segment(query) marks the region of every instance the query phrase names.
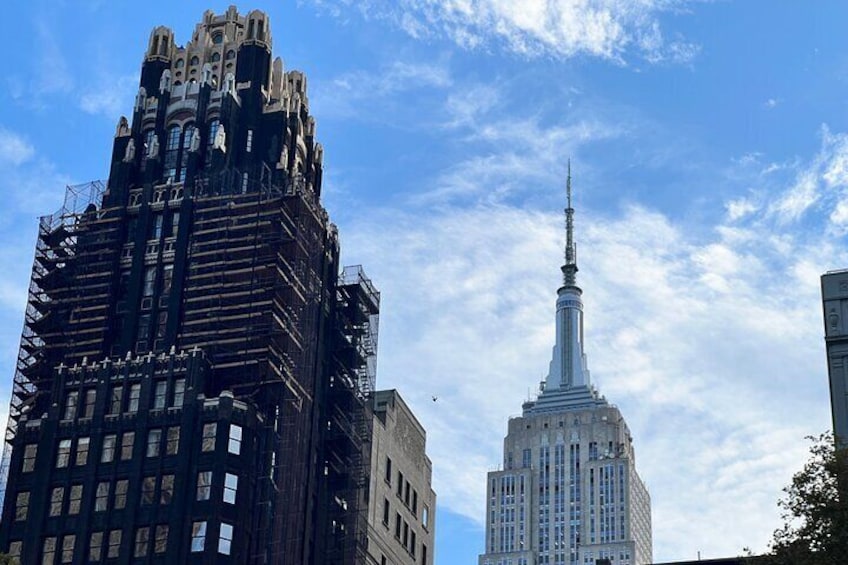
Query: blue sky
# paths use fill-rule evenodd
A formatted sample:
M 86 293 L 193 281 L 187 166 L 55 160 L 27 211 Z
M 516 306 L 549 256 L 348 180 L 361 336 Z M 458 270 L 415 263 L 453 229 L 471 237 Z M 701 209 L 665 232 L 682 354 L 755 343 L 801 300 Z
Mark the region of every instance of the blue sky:
M 341 231 L 344 263 L 362 263 L 383 293 L 378 386 L 398 388 L 426 427 L 438 501 L 436 561 L 440 565 L 474 563 L 483 543 L 485 472 L 498 467 L 506 422 L 545 374 L 553 340 L 553 313 L 563 242 L 561 210 L 567 157 L 573 161 L 581 283 L 584 289 L 588 363 L 600 391 L 621 408 L 634 436 L 638 467 L 652 494 L 655 561 L 735 555 L 745 546 L 761 551 L 780 522 L 775 500 L 806 457 L 805 437 L 830 428 L 818 276 L 826 270 L 848 266 L 848 53 L 844 32 L 848 3 L 832 0 L 814 2 L 645 0 L 317 0 L 260 2 L 238 6 L 270 13 L 275 53 L 308 76 L 310 106 L 326 149 L 325 204 Z M 0 371 L 12 378 L 38 218 L 60 207 L 65 185 L 106 177 L 114 125 L 131 109 L 140 62 L 152 26 L 169 25 L 183 44 L 207 7 L 222 12 L 228 3 L 212 1 L 33 0 L 4 6 L 10 63 L 0 78 L 0 190 L 6 194 L 0 226 Z

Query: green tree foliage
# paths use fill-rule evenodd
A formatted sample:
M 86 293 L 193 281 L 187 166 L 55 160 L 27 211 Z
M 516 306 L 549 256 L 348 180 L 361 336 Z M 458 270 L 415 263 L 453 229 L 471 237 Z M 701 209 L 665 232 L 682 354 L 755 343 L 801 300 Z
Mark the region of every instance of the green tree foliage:
M 16 565 L 20 562 L 15 558 L 13 558 L 5 554 L 0 553 L 0 565 Z
M 811 436 L 810 458 L 802 470 L 795 474 L 790 485 L 784 488 L 784 497 L 778 502 L 784 524 L 774 532 L 769 555 L 760 561 L 770 565 L 848 565 L 848 450 L 835 448 L 833 436 L 828 433 L 815 438 Z

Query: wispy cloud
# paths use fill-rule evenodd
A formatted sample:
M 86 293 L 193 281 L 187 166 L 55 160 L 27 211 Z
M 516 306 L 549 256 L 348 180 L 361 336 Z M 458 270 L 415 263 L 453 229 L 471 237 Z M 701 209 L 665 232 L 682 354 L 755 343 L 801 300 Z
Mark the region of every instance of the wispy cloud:
M 4 128 L 0 127 L 0 159 L 15 166 L 19 165 L 32 158 L 34 151 L 33 146 L 20 135 Z
M 81 95 L 79 99 L 80 108 L 86 113 L 94 115 L 101 115 L 110 119 L 117 119 L 122 112 L 126 113 L 132 106 L 133 97 L 138 85 L 138 76 L 133 74 L 115 77 L 111 76 L 103 76 L 94 84 L 88 87 Z
M 585 55 L 620 61 L 631 51 L 639 54 L 650 62 L 688 62 L 698 53 L 698 46 L 679 38 L 669 41 L 663 36 L 659 21 L 660 14 L 692 4 L 690 0 L 527 0 L 520 2 L 501 0 L 362 0 L 356 4 L 364 16 L 389 21 L 415 38 L 443 36 L 466 48 L 479 48 L 499 43 L 511 51 L 527 56 L 550 55 L 566 58 Z M 314 4 L 327 8 L 332 13 L 341 14 L 349 3 L 343 0 L 313 0 Z

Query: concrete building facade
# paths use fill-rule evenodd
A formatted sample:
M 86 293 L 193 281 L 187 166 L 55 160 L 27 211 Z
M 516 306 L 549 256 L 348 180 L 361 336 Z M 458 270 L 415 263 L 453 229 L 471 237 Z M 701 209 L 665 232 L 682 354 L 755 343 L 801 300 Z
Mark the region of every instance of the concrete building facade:
M 479 558 L 479 565 L 593 565 L 599 560 L 607 560 L 612 565 L 644 565 L 652 562 L 650 496 L 637 472 L 631 434 L 618 408 L 608 402 L 592 385 L 583 348 L 583 314 L 582 291 L 576 284 L 576 249 L 573 238 L 573 209 L 571 205 L 571 180 L 569 171 L 568 186 L 568 206 L 565 211 L 567 237 L 563 278 L 556 304 L 556 338 L 549 372 L 536 399 L 524 403 L 522 415 L 509 420 L 501 470 L 489 473 L 487 478 L 485 551 Z
M 371 464 L 369 522 L 369 563 L 381 565 L 432 565 L 434 556 L 436 495 L 431 487 L 432 464 L 426 453 L 426 432 L 396 390 L 376 391 L 373 399 L 374 417 Z

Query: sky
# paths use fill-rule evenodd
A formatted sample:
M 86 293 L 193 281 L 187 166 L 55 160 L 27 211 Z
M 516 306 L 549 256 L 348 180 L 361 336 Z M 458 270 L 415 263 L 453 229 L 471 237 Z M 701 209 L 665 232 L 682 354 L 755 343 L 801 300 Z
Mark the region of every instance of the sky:
M 652 496 L 654 560 L 667 561 L 739 555 L 744 546 L 762 552 L 781 521 L 776 501 L 807 456 L 808 440 L 831 427 L 819 284 L 822 272 L 848 266 L 848 42 L 844 32 L 848 3 L 838 0 L 811 3 L 756 0 L 255 0 L 239 9 L 263 8 L 270 16 L 276 56 L 308 76 L 309 101 L 325 151 L 324 203 L 341 232 L 343 263 L 362 264 L 382 293 L 377 387 L 397 388 L 425 427 L 437 498 L 437 565 L 473 564 L 484 545 L 485 473 L 500 466 L 507 423 L 545 376 L 554 339 L 554 307 L 563 256 L 563 208 L 567 159 L 572 163 L 580 284 L 584 290 L 586 347 L 593 383 L 623 412 L 634 438 L 638 469 Z M 4 4 L 8 55 L 0 83 L 0 246 L 0 332 L 0 398 L 8 395 L 22 322 L 38 218 L 61 207 L 65 185 L 106 178 L 115 127 L 121 114 L 130 114 L 148 34 L 155 25 L 169 25 L 183 45 L 208 7 L 222 13 L 229 3 L 212 0 L 165 1 L 34 0 Z

